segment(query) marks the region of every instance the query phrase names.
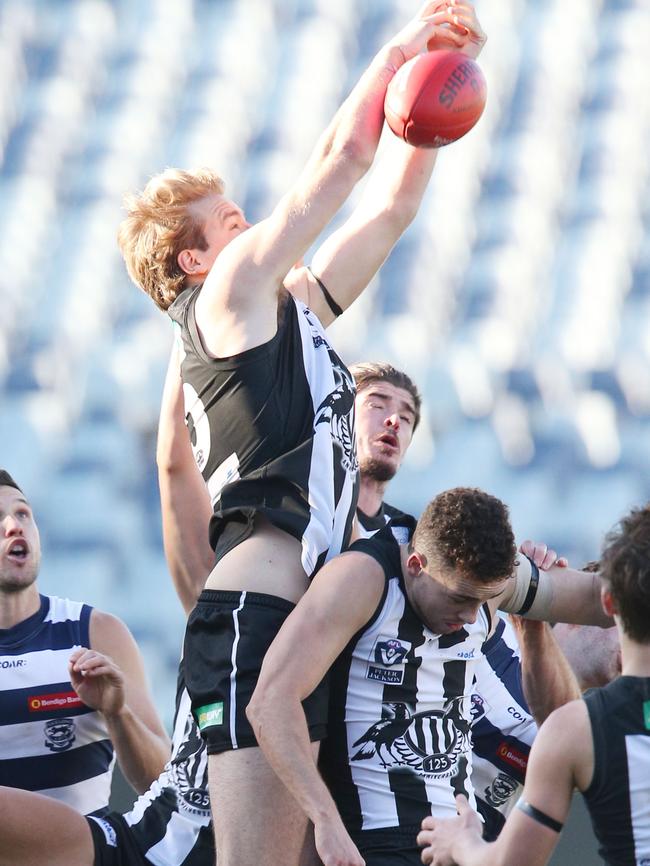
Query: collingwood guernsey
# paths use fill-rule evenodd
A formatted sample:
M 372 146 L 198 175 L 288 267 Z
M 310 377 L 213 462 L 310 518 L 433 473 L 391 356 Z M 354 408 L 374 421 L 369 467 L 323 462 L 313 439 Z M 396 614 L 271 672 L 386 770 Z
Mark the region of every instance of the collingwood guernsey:
M 385 593 L 372 619 L 350 642 L 332 669 L 330 733 L 322 748 L 321 768 L 349 832 L 419 826 L 425 816 L 455 817 L 455 794 L 464 793 L 475 807 L 471 782 L 471 697 L 475 663 L 490 629 L 490 615 L 485 605 L 480 610 L 477 622 L 449 635 L 435 635 L 425 626 L 409 603 L 402 574 L 399 548 L 388 526 L 372 539 L 357 542 L 353 548 L 373 556 L 385 570 Z
M 193 312 L 200 287 L 183 291 L 168 311 L 179 327 L 182 340 L 182 372 L 186 414 L 196 460 L 210 491 L 214 512 L 210 528 L 210 541 L 219 557 L 250 535 L 255 514 L 263 514 L 270 522 L 301 541 L 303 570 L 309 575 L 348 545 L 356 503 L 358 469 L 354 436 L 354 383 L 348 371 L 330 346 L 320 322 L 306 306 L 285 291 L 280 294 L 277 332 L 270 341 L 229 358 L 212 359 L 204 352 Z
M 183 682 L 182 673 L 179 673 L 171 757 L 163 772 L 147 792 L 138 798 L 131 811 L 122 816 L 110 815 L 111 821 L 120 820 L 126 827 L 134 847 L 140 852 L 145 862 L 160 866 L 207 866 L 214 863 L 215 854 L 211 819 L 207 772 L 208 760 L 207 751 L 190 711 L 190 699 Z M 96 821 L 103 829 L 109 845 L 112 837 L 109 821 Z
M 531 746 L 538 729 L 527 705 L 522 686 L 520 650 L 514 630 L 505 617 L 498 614 L 494 630 L 483 646 L 477 661 L 471 699 L 472 770 L 471 781 L 476 798 L 477 808 L 484 821 L 483 837 L 488 841 L 496 839 L 522 791 Z M 361 537 L 369 538 L 388 524 L 397 543 L 404 543 L 411 538 L 416 526 L 416 520 L 384 502 L 377 515 L 370 517 L 357 508 Z

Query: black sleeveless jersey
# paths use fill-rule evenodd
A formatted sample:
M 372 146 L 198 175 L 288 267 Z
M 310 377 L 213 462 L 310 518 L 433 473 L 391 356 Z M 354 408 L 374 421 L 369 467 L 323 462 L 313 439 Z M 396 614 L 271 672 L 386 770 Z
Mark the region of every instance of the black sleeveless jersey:
M 593 737 L 595 762 L 593 779 L 584 794 L 599 845 L 599 853 L 609 866 L 650 866 L 650 678 L 621 676 L 604 687 L 590 691 L 584 697 L 589 714 Z
M 348 545 L 358 492 L 358 469 L 354 433 L 354 386 L 352 377 L 329 344 L 319 320 L 306 306 L 285 291 L 281 296 L 278 330 L 270 341 L 231 357 L 212 359 L 203 350 L 195 319 L 195 304 L 201 287 L 184 291 L 169 309 L 171 317 L 179 325 L 183 352 L 182 371 L 186 416 L 196 461 L 209 488 L 214 510 L 210 528 L 210 541 L 218 556 L 243 539 L 247 533 L 228 537 L 228 531 L 250 525 L 258 512 L 302 543 L 302 565 L 308 575 Z

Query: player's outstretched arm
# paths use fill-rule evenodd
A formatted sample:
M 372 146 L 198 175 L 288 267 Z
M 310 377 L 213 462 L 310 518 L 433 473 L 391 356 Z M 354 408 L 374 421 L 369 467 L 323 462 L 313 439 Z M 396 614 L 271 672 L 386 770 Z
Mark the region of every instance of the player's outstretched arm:
M 569 810 L 574 786 L 584 789 L 593 770 L 593 748 L 586 708 L 582 701 L 574 701 L 554 712 L 542 726 L 531 750 L 523 796 L 518 805 L 509 816 L 498 839 L 490 844 L 482 840 L 480 821 L 463 796 L 457 797 L 459 817 L 452 820 L 424 819 L 417 843 L 423 847 L 422 862 L 434 866 L 519 866 L 524 862 L 529 866 L 545 866 L 552 853 Z
M 144 793 L 161 772 L 170 754 L 170 742 L 156 711 L 145 674 L 143 661 L 139 650 L 130 632 L 123 622 L 112 615 L 93 609 L 89 628 L 91 649 L 81 649 L 72 654 L 69 667 L 72 684 L 84 703 L 103 713 L 120 766 L 126 778 L 138 793 Z
M 537 724 L 541 725 L 553 710 L 581 696 L 580 686 L 567 659 L 556 640 L 553 631 L 548 623 L 512 615 L 511 621 L 516 633 L 521 653 L 521 675 L 523 691 L 529 708 Z M 527 540 L 518 548 L 542 570 L 547 570 L 555 565 L 561 568 L 568 568 L 568 561 L 546 545 Z
M 425 50 L 444 24 L 453 24 L 452 7 L 437 1 L 424 4 L 412 20 L 380 49 L 317 143 L 311 156 L 297 181 L 276 207 L 270 217 L 236 237 L 220 254 L 205 283 L 198 312 L 211 316 L 236 311 L 241 315 L 259 317 L 260 304 L 275 298 L 282 282 L 295 262 L 299 260 L 339 209 L 357 183 L 370 167 L 374 158 L 384 122 L 383 106 L 387 87 L 397 71 L 405 62 Z M 447 38 L 460 44 L 461 38 L 453 34 Z
M 161 404 L 156 455 L 161 505 L 163 541 L 167 564 L 177 593 L 186 613 L 192 610 L 214 564 L 214 554 L 208 540 L 208 528 L 212 510 L 209 493 L 193 455 L 188 431 L 184 419 L 184 402 L 178 352 L 175 346 L 170 359 Z
M 287 619 L 266 654 L 256 689 L 247 708 L 247 714 L 259 744 L 270 764 L 314 824 L 316 846 L 324 866 L 362 866 L 363 861 L 344 827 L 334 802 L 316 767 L 305 717 L 301 702 L 313 692 L 351 637 L 370 619 L 381 599 L 384 585 L 383 571 L 373 558 L 359 552 L 349 552 L 334 558 L 318 574 L 307 592 Z
M 348 220 L 317 250 L 312 263 L 312 272 L 319 277 L 342 310 L 348 308 L 370 282 L 396 242 L 416 216 L 435 164 L 438 150 L 413 147 L 390 135 L 385 152 L 370 176 L 359 203 Z M 471 3 L 466 0 L 456 0 L 452 6 L 445 2 L 438 4 L 438 11 L 448 13 L 447 28 L 439 27 L 429 43 L 429 50 L 455 49 L 473 58 L 477 57 L 487 40 Z M 294 276 L 295 284 L 290 290 L 308 304 L 325 326 L 333 321 L 334 317 L 312 275 L 305 269 Z
M 529 560 L 522 557 L 513 580 L 509 581 L 504 593 L 495 601 L 497 606 L 508 613 L 523 614 L 529 618 L 553 622 L 569 622 L 588 625 L 595 625 L 607 628 L 614 624 L 613 619 L 606 614 L 601 603 L 601 581 L 598 574 L 585 572 L 555 565 L 546 571 L 531 570 Z

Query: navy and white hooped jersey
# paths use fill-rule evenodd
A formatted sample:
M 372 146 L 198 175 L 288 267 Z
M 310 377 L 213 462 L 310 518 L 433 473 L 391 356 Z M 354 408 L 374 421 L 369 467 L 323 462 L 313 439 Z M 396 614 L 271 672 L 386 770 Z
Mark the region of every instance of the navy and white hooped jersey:
M 146 793 L 140 796 L 131 811 L 123 815 L 135 842 L 146 861 L 158 866 L 212 866 L 215 857 L 208 787 L 208 757 L 205 744 L 201 737 L 191 712 L 191 703 L 183 681 L 181 665 L 178 682 L 171 757 L 160 776 Z
M 258 512 L 302 543 L 302 565 L 309 576 L 348 545 L 358 492 L 358 468 L 354 429 L 354 382 L 349 372 L 329 344 L 318 318 L 302 303 L 286 292 L 280 295 L 278 331 L 270 341 L 229 358 L 212 359 L 202 347 L 195 317 L 195 304 L 201 287 L 184 291 L 168 310 L 180 327 L 183 357 L 181 365 L 186 415 L 195 458 L 210 491 L 214 510 L 209 537 L 217 555 L 229 549 L 226 531 L 237 523 L 247 525 Z
M 650 677 L 620 676 L 604 687 L 588 691 L 584 696 L 589 716 L 594 748 L 594 772 L 590 786 L 583 792 L 599 847 L 599 853 L 608 866 L 648 866 L 650 862 Z
M 41 605 L 37 613 L 10 629 L 0 631 L 0 784 L 41 793 L 66 803 L 83 814 L 107 810 L 114 762 L 113 748 L 103 715 L 83 704 L 72 687 L 68 672 L 68 661 L 73 649 L 89 646 L 89 625 L 91 609 L 88 605 L 52 596 L 41 596 Z
M 484 645 L 482 655 L 477 663 L 472 698 L 472 724 L 473 758 L 472 783 L 474 787 L 478 809 L 485 821 L 484 838 L 491 842 L 497 837 L 509 813 L 516 804 L 522 790 L 530 749 L 537 732 L 537 725 L 530 712 L 523 693 L 519 646 L 513 626 L 499 614 L 494 632 Z
M 435 635 L 426 628 L 408 601 L 401 568 L 399 548 L 388 527 L 369 540 L 358 541 L 352 548 L 373 556 L 383 566 L 386 582 L 384 595 L 371 621 L 352 639 L 332 669 L 329 736 L 322 746 L 320 766 L 349 832 L 418 824 L 429 814 L 450 818 L 456 814 L 454 795 L 462 792 L 475 805 L 471 782 L 471 694 L 475 664 L 490 628 L 491 617 L 483 605 L 476 622 L 450 635 Z

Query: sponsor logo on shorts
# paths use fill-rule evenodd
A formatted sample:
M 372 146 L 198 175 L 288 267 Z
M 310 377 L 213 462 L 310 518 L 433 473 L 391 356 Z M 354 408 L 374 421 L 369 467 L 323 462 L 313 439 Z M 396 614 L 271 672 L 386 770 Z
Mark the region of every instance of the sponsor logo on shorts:
M 497 754 L 500 759 L 511 766 L 516 768 L 525 774 L 528 761 L 528 756 L 513 746 L 504 741 L 497 747 Z
M 223 725 L 223 702 L 217 702 L 198 708 L 197 713 L 197 723 L 200 730 L 202 731 L 209 727 Z
M 66 692 L 27 696 L 28 708 L 30 712 L 44 712 L 56 710 L 68 710 L 83 707 L 83 703 L 77 694 L 73 691 Z
M 93 820 L 102 829 L 106 842 L 110 847 L 117 848 L 118 845 L 116 832 L 114 828 L 109 822 L 104 819 L 93 816 L 87 816 L 89 820 Z
M 646 730 L 650 730 L 650 701 L 645 701 L 643 704 L 644 723 Z M 650 865 L 650 859 L 647 860 L 648 864 Z

